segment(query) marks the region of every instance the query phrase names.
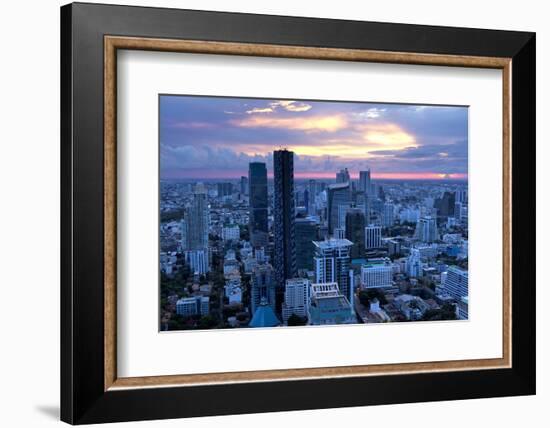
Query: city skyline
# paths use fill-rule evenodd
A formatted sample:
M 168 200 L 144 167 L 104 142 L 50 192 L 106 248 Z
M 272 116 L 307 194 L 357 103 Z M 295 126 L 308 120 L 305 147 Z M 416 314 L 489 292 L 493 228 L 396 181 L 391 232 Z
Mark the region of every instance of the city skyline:
M 177 122 L 183 131 L 170 147 L 170 133 L 161 118 L 169 116 L 161 101 L 160 158 L 161 177 L 177 171 L 180 177 L 160 179 L 160 330 L 276 327 L 468 319 L 468 212 L 467 141 L 455 140 L 467 132 L 467 109 L 460 107 L 437 107 L 372 104 L 267 100 L 229 100 L 247 109 L 236 119 L 218 120 L 207 108 L 230 108 L 227 98 L 197 97 L 167 97 L 187 104 L 187 115 L 203 116 L 203 121 Z M 440 123 L 442 111 L 460 124 Z M 227 116 L 238 115 L 235 108 L 222 111 Z M 287 141 L 285 145 L 274 144 L 274 139 Z M 416 129 L 406 118 L 417 120 Z M 448 130 L 438 132 L 438 125 Z
M 247 174 L 249 162 L 264 162 L 268 167 L 268 178 L 273 179 L 273 151 L 286 148 L 295 152 L 295 179 L 327 179 L 334 176 L 334 171 L 347 167 L 352 179 L 357 179 L 361 170 L 374 169 L 373 179 L 427 180 L 456 179 L 467 180 L 468 126 L 468 108 L 463 106 L 437 106 L 371 103 L 312 101 L 163 95 L 160 98 L 160 133 L 161 179 L 235 179 Z

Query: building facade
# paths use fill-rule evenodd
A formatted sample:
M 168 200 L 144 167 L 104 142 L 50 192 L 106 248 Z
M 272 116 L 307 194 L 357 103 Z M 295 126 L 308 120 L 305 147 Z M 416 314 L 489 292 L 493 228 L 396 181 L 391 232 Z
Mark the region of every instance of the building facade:
M 447 271 L 447 274 L 444 285 L 444 290 L 454 299 L 458 302 L 460 302 L 462 298 L 468 296 L 468 271 L 460 268 L 456 266 L 450 266 Z
M 376 288 L 391 287 L 393 284 L 393 269 L 391 261 L 388 258 L 383 260 L 377 260 L 372 262 L 368 262 L 361 267 L 361 287 L 366 289 L 371 288 Z
M 233 191 L 233 184 L 229 182 L 219 182 L 221 183 L 217 183 L 217 191 L 218 197 L 223 197 L 232 195 Z
M 294 184 L 294 152 L 286 150 L 278 150 L 274 152 L 273 162 L 274 164 L 274 173 L 273 226 L 274 251 L 273 256 L 273 263 L 276 285 L 279 290 L 284 290 L 286 280 L 296 275 L 296 256 L 295 223 Z
M 310 281 L 302 278 L 286 279 L 285 288 L 284 300 L 282 308 L 282 316 L 284 324 L 287 324 L 288 318 L 294 314 L 300 317 L 308 317 L 308 311 L 310 296 Z
M 258 265 L 253 269 L 251 281 L 251 287 L 250 304 L 251 314 L 255 313 L 260 304 L 264 304 L 271 307 L 275 312 L 276 304 L 276 298 L 275 285 L 273 275 L 273 269 L 271 265 L 267 264 Z
M 340 290 L 337 283 L 331 281 L 330 283 L 312 284 L 311 289 L 311 294 L 309 308 L 309 318 L 310 324 L 315 325 L 351 324 L 357 322 L 354 311 L 347 298 Z
M 349 302 L 353 302 L 353 291 L 352 275 L 350 274 L 351 260 L 350 256 L 353 243 L 346 239 L 331 239 L 323 241 L 314 241 L 315 251 L 314 263 L 315 265 L 315 281 L 318 283 L 336 283 L 341 293 L 347 298 Z
M 351 208 L 346 212 L 345 229 L 345 238 L 353 243 L 350 254 L 351 258 L 360 258 L 364 256 L 365 250 L 365 219 L 364 210 L 357 208 Z
M 310 271 L 314 269 L 313 259 L 315 254 L 315 248 L 313 242 L 319 239 L 319 225 L 317 221 L 311 218 L 299 218 L 295 220 L 295 231 L 296 253 L 296 269 L 300 271 L 304 269 Z
M 248 196 L 249 188 L 248 177 L 244 176 L 241 176 L 240 181 L 240 193 L 245 196 Z
M 176 302 L 176 313 L 182 316 L 187 317 L 199 315 L 203 316 L 208 315 L 209 311 L 209 296 L 194 296 L 180 299 Z
M 222 239 L 225 241 L 230 241 L 239 240 L 240 238 L 240 229 L 238 225 L 227 225 L 229 226 L 224 226 L 222 229 Z
M 209 209 L 206 191 L 197 185 L 190 206 L 187 208 L 184 222 L 182 222 L 182 226 L 185 227 L 185 232 L 181 234 L 184 236 L 186 241 L 185 246 L 185 250 L 208 250 Z
M 351 202 L 350 182 L 345 182 L 343 183 L 333 184 L 328 186 L 327 194 L 328 204 L 327 208 L 328 226 L 328 231 L 330 235 L 333 235 L 334 231 L 339 225 L 339 205 L 345 205 L 349 206 Z
M 366 170 L 364 171 L 360 171 L 359 174 L 359 191 L 361 191 L 365 193 L 365 194 L 369 194 L 371 189 L 371 179 L 370 170 Z
M 249 166 L 249 222 L 250 242 L 255 247 L 263 247 L 267 246 L 268 240 L 268 198 L 267 169 L 265 163 L 257 162 L 252 162 Z
M 382 246 L 381 235 L 381 227 L 374 225 L 370 225 L 365 227 L 365 249 L 367 250 L 379 248 Z
M 210 271 L 209 258 L 209 254 L 208 250 L 201 249 L 203 250 L 188 250 L 184 252 L 185 260 L 189 266 L 192 273 L 197 274 L 204 274 Z
M 416 226 L 414 238 L 420 241 L 429 243 L 433 242 L 438 240 L 438 231 L 436 219 L 430 216 L 424 216 L 419 219 Z
M 393 204 L 388 202 L 384 204 L 382 214 L 382 226 L 385 227 L 389 227 L 393 226 L 395 218 L 394 214 L 395 208 Z

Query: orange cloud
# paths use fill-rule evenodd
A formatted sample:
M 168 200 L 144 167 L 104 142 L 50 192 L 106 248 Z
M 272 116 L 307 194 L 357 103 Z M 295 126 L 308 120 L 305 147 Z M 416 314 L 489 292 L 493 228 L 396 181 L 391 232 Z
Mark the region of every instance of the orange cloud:
M 377 148 L 383 147 L 386 150 L 401 150 L 408 147 L 418 147 L 414 135 L 410 134 L 398 125 L 391 123 L 383 123 L 381 124 L 375 123 L 373 124 L 366 124 L 358 127 L 363 136 L 363 139 L 367 144 L 377 146 Z
M 334 132 L 343 129 L 347 127 L 347 122 L 344 116 L 340 115 L 333 115 L 331 116 L 319 116 L 283 118 L 259 116 L 248 117 L 240 120 L 235 120 L 231 121 L 232 124 L 240 127 L 251 128 L 278 128 L 311 132 L 321 131 L 324 132 Z

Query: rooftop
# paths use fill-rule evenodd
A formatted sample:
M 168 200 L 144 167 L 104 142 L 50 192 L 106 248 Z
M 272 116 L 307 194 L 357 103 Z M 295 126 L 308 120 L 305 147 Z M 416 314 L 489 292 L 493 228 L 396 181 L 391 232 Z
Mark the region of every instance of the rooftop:
M 353 246 L 352 242 L 346 239 L 344 239 L 330 238 L 330 239 L 322 241 L 313 241 L 313 244 L 317 247 L 321 249 L 330 249 L 349 246 Z
M 280 325 L 280 322 L 273 310 L 270 306 L 266 305 L 260 305 L 256 310 L 254 314 L 252 319 L 249 324 L 249 327 L 274 327 Z

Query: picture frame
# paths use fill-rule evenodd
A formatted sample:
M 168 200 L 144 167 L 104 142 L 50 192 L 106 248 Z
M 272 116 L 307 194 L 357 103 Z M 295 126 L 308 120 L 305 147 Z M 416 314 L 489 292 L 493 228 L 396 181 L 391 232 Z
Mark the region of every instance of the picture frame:
M 76 424 L 370 405 L 535 394 L 535 124 L 535 37 L 534 33 L 212 12 L 75 3 L 61 7 L 61 420 Z M 310 368 L 121 378 L 117 376 L 117 305 L 116 286 L 117 264 L 117 56 L 117 50 L 129 50 L 401 64 L 502 69 L 503 179 L 503 358 L 400 364 Z

